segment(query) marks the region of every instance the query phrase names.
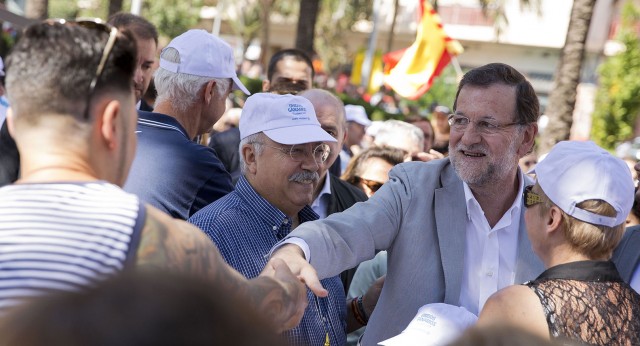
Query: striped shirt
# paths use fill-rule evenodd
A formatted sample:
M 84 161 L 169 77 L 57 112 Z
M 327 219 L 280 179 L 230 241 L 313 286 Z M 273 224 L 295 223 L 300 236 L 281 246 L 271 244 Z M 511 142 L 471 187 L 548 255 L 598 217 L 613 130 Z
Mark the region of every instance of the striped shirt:
M 17 304 L 24 299 L 57 290 L 69 291 L 89 287 L 123 270 L 126 266 L 135 262 L 135 256 L 146 211 L 136 196 L 126 193 L 116 186 L 105 182 L 80 183 L 18 184 L 0 188 L 0 314 L 7 308 Z
M 238 181 L 235 191 L 202 209 L 191 217 L 189 221 L 203 230 L 217 245 L 225 261 L 249 279 L 258 276 L 268 261 L 267 256 L 271 248 L 291 231 L 292 220 L 262 197 L 253 189 L 243 175 Z M 346 300 L 344 290 L 339 275 L 320 281 L 329 292 L 328 298 L 318 298 L 311 291 L 307 290 L 308 305 L 301 321 L 297 327 L 284 333 L 291 345 L 324 345 L 327 335 L 331 345 L 344 345 L 346 341 Z M 309 206 L 305 206 L 298 214 L 301 223 L 318 219 L 317 215 Z

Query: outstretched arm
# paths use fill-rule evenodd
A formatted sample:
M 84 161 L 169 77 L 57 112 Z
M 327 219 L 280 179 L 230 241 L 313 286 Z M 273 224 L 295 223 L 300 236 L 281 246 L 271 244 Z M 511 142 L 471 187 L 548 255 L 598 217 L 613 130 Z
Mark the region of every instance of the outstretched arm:
M 285 244 L 275 250 L 272 254 L 267 266 L 271 265 L 275 262 L 282 261 L 290 268 L 291 272 L 306 284 L 313 293 L 320 297 L 325 297 L 328 295 L 328 291 L 322 287 L 316 271 L 307 261 L 304 257 L 304 253 L 300 247 L 294 244 Z
M 226 264 L 215 245 L 196 227 L 183 221 L 174 219 L 154 208 L 147 206 L 147 220 L 146 220 L 137 254 L 137 267 L 144 269 L 169 270 L 209 278 L 215 285 L 240 298 L 248 301 L 260 311 L 281 331 L 293 328 L 298 324 L 307 305 L 306 289 L 284 264 L 278 261 L 269 262 L 268 269 L 255 279 L 249 280 Z

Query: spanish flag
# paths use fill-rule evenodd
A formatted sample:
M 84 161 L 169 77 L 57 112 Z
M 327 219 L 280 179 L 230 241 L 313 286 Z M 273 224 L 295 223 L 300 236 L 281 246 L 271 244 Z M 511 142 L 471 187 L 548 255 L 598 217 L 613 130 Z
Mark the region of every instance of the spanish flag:
M 459 42 L 450 38 L 444 31 L 439 17 L 427 0 L 421 0 L 420 12 L 421 14 L 415 42 L 407 49 L 386 54 L 383 59 L 385 63 L 385 83 L 401 96 L 410 99 L 417 99 L 427 91 L 431 86 L 435 77 L 439 75 L 447 64 L 451 61 L 451 57 L 462 53 L 463 49 Z

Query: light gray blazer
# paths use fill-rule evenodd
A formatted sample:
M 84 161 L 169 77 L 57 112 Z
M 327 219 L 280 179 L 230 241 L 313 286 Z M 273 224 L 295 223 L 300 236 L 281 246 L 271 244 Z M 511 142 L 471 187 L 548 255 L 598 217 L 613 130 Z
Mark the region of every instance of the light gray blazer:
M 383 290 L 375 310 L 370 319 L 363 340 L 363 345 L 372 345 L 398 334 L 407 326 L 422 305 L 438 302 L 458 305 L 463 271 L 467 213 L 462 182 L 447 159 L 424 162 L 411 162 L 398 165 L 390 172 L 390 180 L 367 201 L 356 204 L 344 212 L 334 214 L 323 220 L 301 224 L 289 235 L 304 239 L 310 246 L 310 262 L 317 271 L 320 278 L 331 277 L 365 260 L 373 258 L 377 250 L 388 250 L 388 271 Z M 525 230 L 523 213 L 520 220 L 515 282 L 520 283 L 534 279 L 544 270 L 543 264 L 533 252 Z

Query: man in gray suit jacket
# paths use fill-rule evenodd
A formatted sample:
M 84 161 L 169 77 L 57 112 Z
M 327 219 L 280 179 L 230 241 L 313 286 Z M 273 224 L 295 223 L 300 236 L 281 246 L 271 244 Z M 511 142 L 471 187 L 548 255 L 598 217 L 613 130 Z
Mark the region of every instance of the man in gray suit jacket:
M 524 227 L 522 196 L 524 186 L 531 183 L 518 168 L 518 159 L 530 151 L 537 133 L 538 101 L 532 87 L 520 73 L 508 65 L 495 63 L 471 70 L 461 80 L 449 122 L 451 126 L 449 158 L 427 162 L 410 162 L 396 166 L 390 173 L 390 180 L 369 200 L 323 220 L 301 225 L 284 240 L 286 244 L 275 250 L 271 258 L 282 258 L 318 296 L 327 295 L 317 279 L 331 276 L 362 261 L 372 258 L 378 250 L 388 250 L 388 273 L 379 301 L 370 319 L 362 343 L 372 345 L 398 334 L 406 327 L 421 306 L 429 303 L 440 302 L 462 306 L 477 314 L 488 297 L 500 288 L 535 278 L 544 268 L 533 252 Z

